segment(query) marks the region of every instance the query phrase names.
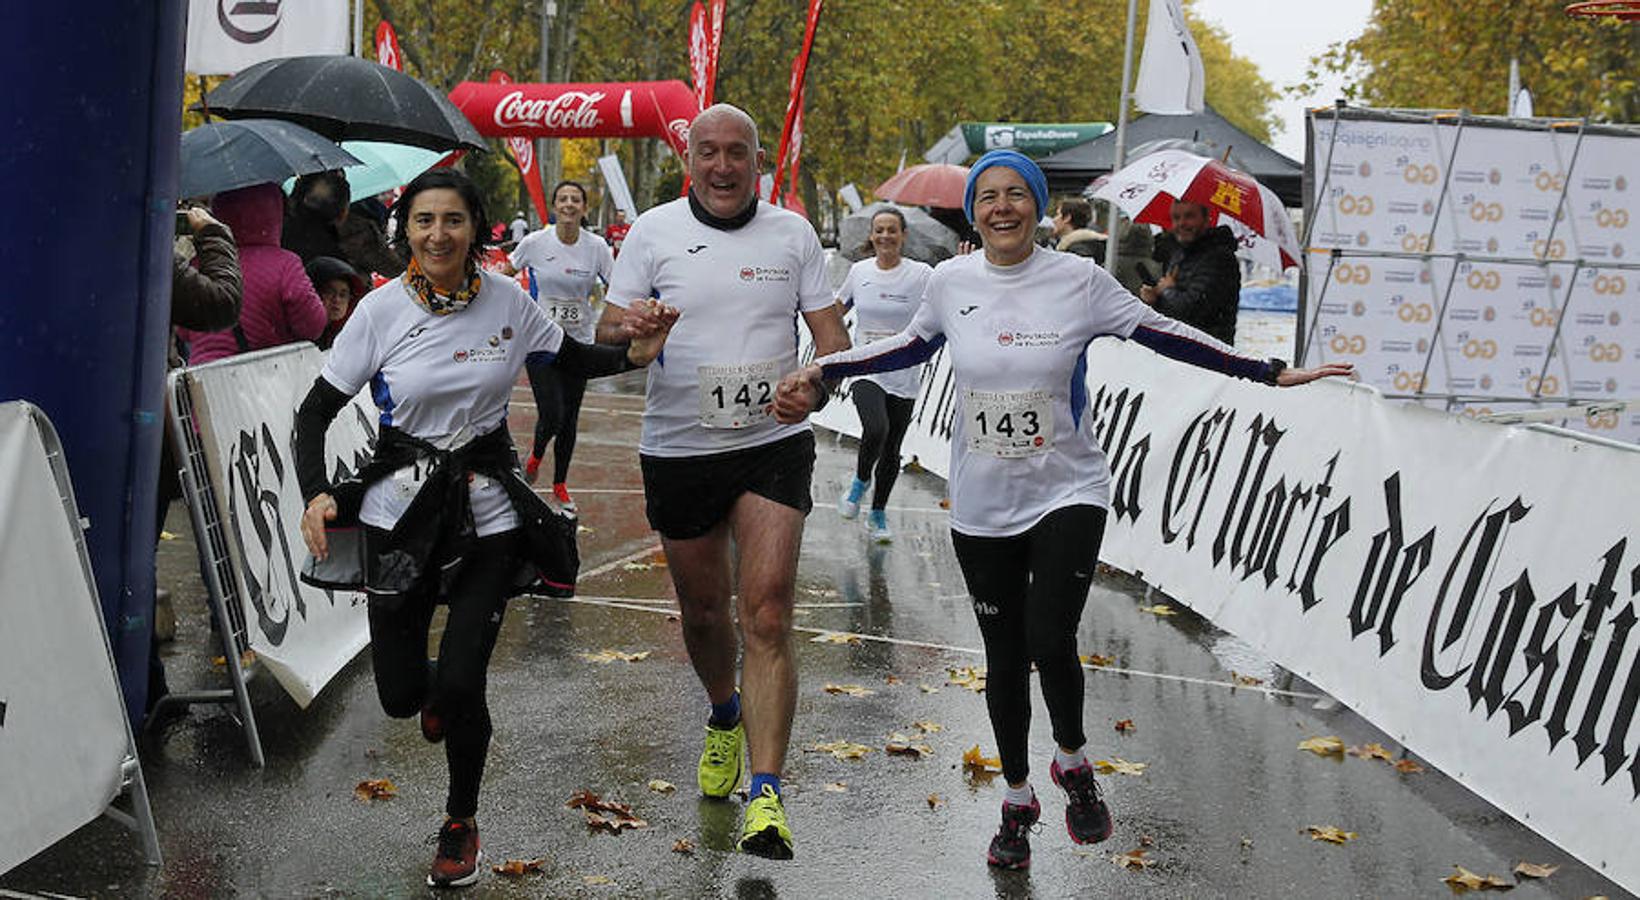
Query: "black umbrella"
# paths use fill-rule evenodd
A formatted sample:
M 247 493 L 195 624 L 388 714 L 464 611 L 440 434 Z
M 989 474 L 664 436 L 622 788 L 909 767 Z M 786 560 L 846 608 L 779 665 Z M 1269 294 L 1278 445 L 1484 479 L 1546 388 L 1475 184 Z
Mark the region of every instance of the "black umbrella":
M 188 131 L 181 136 L 179 196 L 186 198 L 204 196 L 261 183 L 279 183 L 290 177 L 362 164 L 360 160 L 330 140 L 291 122 L 262 119 L 245 119 L 237 121 L 210 123 Z
M 207 94 L 201 106 L 228 119 L 272 118 L 295 122 L 334 140 L 367 140 L 406 144 L 442 151 L 460 149 L 487 150 L 483 138 L 444 94 L 414 77 L 366 59 L 346 56 L 308 56 L 270 60 L 247 67 Z

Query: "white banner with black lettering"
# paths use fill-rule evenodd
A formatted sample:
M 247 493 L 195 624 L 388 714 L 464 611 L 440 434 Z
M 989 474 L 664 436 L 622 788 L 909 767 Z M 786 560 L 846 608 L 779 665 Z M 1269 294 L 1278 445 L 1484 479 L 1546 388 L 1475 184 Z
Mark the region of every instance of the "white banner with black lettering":
M 1386 400 L 1340 381 L 1281 391 L 1196 370 L 1115 339 L 1101 339 L 1090 349 L 1087 381 L 1096 431 L 1112 465 L 1112 509 L 1100 559 L 1136 574 L 1335 696 L 1470 789 L 1630 889 L 1640 889 L 1640 863 L 1629 827 L 1640 809 L 1640 730 L 1633 721 L 1640 698 L 1640 639 L 1630 641 L 1640 589 L 1640 549 L 1626 546 L 1640 503 L 1640 451 L 1544 431 L 1494 425 Z M 935 473 L 947 474 L 953 386 L 943 350 L 923 368 L 923 386 L 903 449 Z M 821 426 L 858 436 L 858 419 L 844 401 L 814 417 Z
M 368 627 L 362 593 L 314 589 L 297 578 L 307 554 L 298 528 L 304 507 L 294 468 L 294 413 L 322 367 L 323 354 L 311 345 L 302 343 L 234 357 L 188 369 L 188 383 L 221 519 L 225 524 L 251 647 L 296 702 L 305 707 L 320 689 L 368 643 Z M 345 476 L 367 460 L 375 439 L 376 413 L 362 392 L 338 416 L 326 436 L 327 468 L 333 481 Z
M 349 3 L 345 0 L 189 0 L 185 71 L 200 75 L 233 74 L 253 64 L 275 58 L 312 55 L 347 55 L 349 44 Z
M 1279 391 L 1188 369 L 1135 346 L 1100 340 L 1089 355 L 1089 388 L 1096 430 L 1112 463 L 1114 500 L 1101 558 L 1155 585 L 1329 692 L 1484 798 L 1630 889 L 1640 888 L 1640 864 L 1630 827 L 1640 809 L 1640 728 L 1631 728 L 1640 690 L 1640 640 L 1630 641 L 1640 586 L 1640 549 L 1626 546 L 1640 503 L 1640 453 L 1552 433 L 1486 424 L 1381 399 L 1340 382 Z
M 0 404 L 0 623 L 0 810 L 0 874 L 10 869 L 102 814 L 122 788 L 122 767 L 130 750 L 124 705 L 92 587 L 78 548 L 78 524 L 67 515 L 42 435 L 27 403 Z

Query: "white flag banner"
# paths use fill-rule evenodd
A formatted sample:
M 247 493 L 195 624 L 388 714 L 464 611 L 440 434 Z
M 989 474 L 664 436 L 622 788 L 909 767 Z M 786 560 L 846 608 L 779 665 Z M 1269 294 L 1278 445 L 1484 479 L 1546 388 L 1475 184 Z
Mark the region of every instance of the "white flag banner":
M 852 183 L 847 183 L 837 192 L 850 213 L 859 211 L 863 206 L 863 202 L 857 187 Z
M 1180 0 L 1151 0 L 1143 53 L 1133 97 L 1139 109 L 1152 114 L 1178 115 L 1201 113 L 1204 108 L 1205 74 L 1200 54 L 1187 25 Z
M 631 192 L 618 156 L 611 154 L 598 158 L 598 165 L 611 197 L 617 208 L 626 214 L 628 221 L 634 221 L 638 214 Z
M 1512 99 L 1510 116 L 1518 118 L 1532 118 L 1534 114 L 1533 99 L 1530 89 L 1522 87 Z
M 186 57 L 186 71 L 200 75 L 233 74 L 255 63 L 282 57 L 317 55 L 346 55 L 349 51 L 349 0 L 189 0 Z

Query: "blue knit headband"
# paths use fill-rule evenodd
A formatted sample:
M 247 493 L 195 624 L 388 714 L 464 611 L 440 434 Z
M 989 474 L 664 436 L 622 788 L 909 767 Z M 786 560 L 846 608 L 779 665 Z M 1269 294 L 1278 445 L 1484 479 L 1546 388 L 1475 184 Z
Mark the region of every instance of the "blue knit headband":
M 1045 176 L 1039 167 L 1029 158 L 1014 150 L 992 150 L 983 155 L 970 169 L 967 178 L 963 201 L 963 209 L 969 222 L 974 222 L 974 205 L 975 185 L 980 174 L 988 168 L 999 166 L 1007 167 L 1019 173 L 1025 181 L 1035 200 L 1037 217 L 1043 216 L 1048 204 L 1048 191 Z

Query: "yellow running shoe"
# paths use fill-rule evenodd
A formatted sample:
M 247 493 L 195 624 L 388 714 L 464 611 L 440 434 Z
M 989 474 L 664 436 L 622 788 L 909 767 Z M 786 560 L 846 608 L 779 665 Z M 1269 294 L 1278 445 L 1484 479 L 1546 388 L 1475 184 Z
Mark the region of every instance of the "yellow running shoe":
M 788 860 L 793 857 L 793 838 L 780 797 L 771 786 L 764 784 L 760 795 L 752 799 L 746 809 L 743 834 L 737 847 L 741 852 L 773 859 Z
M 745 734 L 744 723 L 737 723 L 732 729 L 723 729 L 707 725 L 704 749 L 699 761 L 697 774 L 699 787 L 705 796 L 718 799 L 727 798 L 740 785 L 744 767 L 744 748 Z

